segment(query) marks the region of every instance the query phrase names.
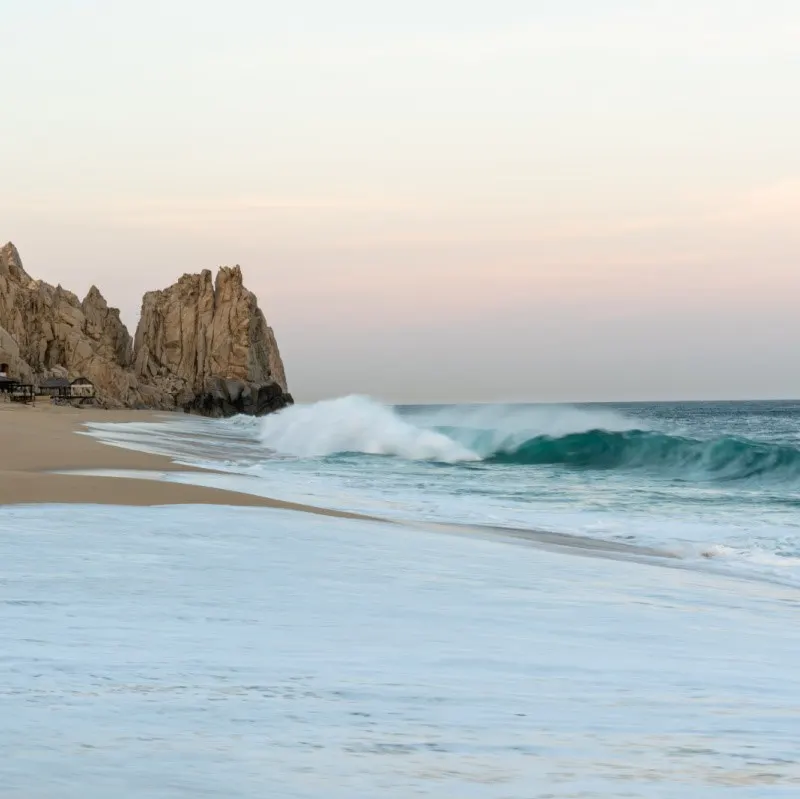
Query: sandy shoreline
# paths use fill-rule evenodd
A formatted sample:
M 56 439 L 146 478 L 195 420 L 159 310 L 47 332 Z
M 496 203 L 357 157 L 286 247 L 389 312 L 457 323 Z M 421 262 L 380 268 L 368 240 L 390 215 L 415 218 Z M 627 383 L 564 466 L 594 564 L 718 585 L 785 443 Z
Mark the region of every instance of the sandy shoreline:
M 0 401 L 0 437 L 4 457 L 0 467 L 0 505 L 39 504 L 95 504 L 129 506 L 195 505 L 200 504 L 257 507 L 290 510 L 332 517 L 398 523 L 368 515 L 290 502 L 224 489 L 151 479 L 146 473 L 209 471 L 173 463 L 168 457 L 107 445 L 87 435 L 81 435 L 88 423 L 158 422 L 170 420 L 172 413 L 144 411 L 109 411 L 52 406 L 43 402 L 35 407 L 14 405 Z M 409 525 L 451 534 L 501 538 L 556 551 L 568 550 L 595 557 L 662 559 L 676 557 L 672 553 L 641 546 L 533 529 L 511 529 L 472 524 L 420 522 Z M 142 472 L 134 477 L 86 475 L 77 472 L 104 471 Z M 77 474 L 53 473 L 72 471 Z
M 156 422 L 169 419 L 171 414 L 145 411 L 110 411 L 53 406 L 43 401 L 33 408 L 0 401 L 0 446 L 3 456 L 0 466 L 0 505 L 18 504 L 67 503 L 145 506 L 176 504 L 208 504 L 281 508 L 347 518 L 365 518 L 369 517 L 209 487 L 127 478 L 55 474 L 51 472 L 78 470 L 133 470 L 167 472 L 201 471 L 182 465 L 176 465 L 166 457 L 106 445 L 87 435 L 80 435 L 88 422 Z

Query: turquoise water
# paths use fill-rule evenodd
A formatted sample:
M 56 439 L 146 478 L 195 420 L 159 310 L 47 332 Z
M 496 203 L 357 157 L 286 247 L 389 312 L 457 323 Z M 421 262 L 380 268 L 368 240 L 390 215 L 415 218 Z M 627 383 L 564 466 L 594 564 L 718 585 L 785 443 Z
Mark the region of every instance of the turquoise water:
M 230 473 L 229 487 L 236 487 L 236 475 L 249 478 L 245 490 L 283 498 L 404 519 L 467 522 L 533 528 L 664 547 L 686 558 L 713 558 L 718 565 L 793 582 L 800 580 L 800 402 L 664 403 L 566 406 L 512 405 L 387 407 L 361 396 L 296 407 L 262 420 L 240 418 L 221 422 L 190 419 L 157 426 L 97 427 L 94 433 L 132 446 L 146 447 Z
M 452 406 L 397 408 L 351 396 L 259 419 L 212 421 L 180 416 L 158 424 L 94 425 L 89 433 L 115 445 L 154 451 L 220 471 L 142 474 L 142 478 L 220 486 L 268 496 L 373 513 L 420 524 L 385 524 L 258 508 L 203 507 L 129 508 L 94 506 L 0 508 L 0 749 L 0 795 L 17 799 L 212 798 L 361 799 L 419 796 L 466 799 L 690 799 L 795 797 L 800 791 L 799 588 L 798 403 L 589 406 Z M 485 525 L 586 535 L 618 546 L 592 550 L 584 542 L 548 549 L 540 538 L 486 530 Z M 627 543 L 655 544 L 675 557 L 629 556 L 619 550 Z

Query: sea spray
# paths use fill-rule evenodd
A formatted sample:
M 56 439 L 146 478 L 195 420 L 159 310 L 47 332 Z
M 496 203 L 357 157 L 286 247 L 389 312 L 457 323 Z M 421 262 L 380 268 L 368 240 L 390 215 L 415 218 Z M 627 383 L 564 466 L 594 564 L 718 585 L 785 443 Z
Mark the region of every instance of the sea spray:
M 601 427 L 611 430 L 627 430 L 632 423 L 622 415 L 607 409 L 587 410 L 569 406 L 525 406 L 503 405 L 469 406 L 422 406 L 392 407 L 365 396 L 348 396 L 306 405 L 296 405 L 260 421 L 260 440 L 270 451 L 300 457 L 321 457 L 340 454 L 392 455 L 409 460 L 424 460 L 448 463 L 469 462 L 488 458 L 499 452 L 512 451 L 534 437 L 542 435 L 557 436 Z
M 310 405 L 297 405 L 276 414 L 265 417 L 261 422 L 260 439 L 263 445 L 274 452 L 301 457 L 318 457 L 348 453 L 360 453 L 374 455 L 392 455 L 409 460 L 426 460 L 452 463 L 479 460 L 479 456 L 441 432 L 416 425 L 398 415 L 394 410 L 366 397 L 351 396 L 317 403 Z
M 345 454 L 388 455 L 408 460 L 465 463 L 480 461 L 490 464 L 529 466 L 559 466 L 587 470 L 643 470 L 656 475 L 692 481 L 774 480 L 782 482 L 800 480 L 800 450 L 792 446 L 729 436 L 700 439 L 644 428 L 643 423 L 613 410 L 564 406 L 463 406 L 406 408 L 401 411 L 363 396 L 351 396 L 291 408 L 260 420 L 259 440 L 271 452 L 298 457 L 322 457 Z
M 536 405 L 388 406 L 364 397 L 347 397 L 311 405 L 297 406 L 272 417 L 210 420 L 180 414 L 163 423 L 90 425 L 90 433 L 109 443 L 166 454 L 182 462 L 213 469 L 212 474 L 187 473 L 181 480 L 395 519 L 469 523 L 552 531 L 665 548 L 708 567 L 736 570 L 800 584 L 800 402 L 742 403 L 663 403 L 567 406 Z

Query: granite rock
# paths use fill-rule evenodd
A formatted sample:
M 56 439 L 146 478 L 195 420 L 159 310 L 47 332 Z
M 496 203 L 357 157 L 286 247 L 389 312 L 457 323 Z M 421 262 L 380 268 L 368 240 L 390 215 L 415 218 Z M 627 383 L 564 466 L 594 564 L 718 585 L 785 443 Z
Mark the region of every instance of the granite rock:
M 88 377 L 95 385 L 100 403 L 115 407 L 180 408 L 216 416 L 239 413 L 264 414 L 292 404 L 277 343 L 254 294 L 245 288 L 240 267 L 221 267 L 214 282 L 210 271 L 186 275 L 166 289 L 145 294 L 139 324 L 133 341 L 115 308 L 111 308 L 94 285 L 82 301 L 68 290 L 32 279 L 24 269 L 16 248 L 10 243 L 0 249 L 0 362 L 9 364 L 11 375 L 38 383 L 48 377 Z

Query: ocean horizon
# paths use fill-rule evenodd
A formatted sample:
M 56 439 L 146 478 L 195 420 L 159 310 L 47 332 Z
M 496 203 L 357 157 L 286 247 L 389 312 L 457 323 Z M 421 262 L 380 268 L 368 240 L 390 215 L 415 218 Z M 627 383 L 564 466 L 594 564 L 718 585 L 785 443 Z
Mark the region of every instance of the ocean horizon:
M 37 2 L 2 1 L 4 96 L 0 318 L 0 799 L 800 799 L 800 109 L 799 0 L 430 1 Z

